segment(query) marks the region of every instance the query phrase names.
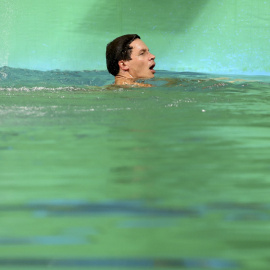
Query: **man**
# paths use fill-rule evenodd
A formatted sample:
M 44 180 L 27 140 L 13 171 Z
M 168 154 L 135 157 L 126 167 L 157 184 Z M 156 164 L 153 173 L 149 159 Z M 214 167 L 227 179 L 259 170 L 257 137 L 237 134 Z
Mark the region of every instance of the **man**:
M 106 52 L 107 69 L 115 78 L 115 85 L 131 85 L 147 87 L 151 87 L 150 84 L 139 83 L 135 80 L 142 79 L 146 79 L 153 78 L 155 73 L 154 66 L 155 68 L 155 56 L 149 52 L 149 50 L 145 43 L 141 40 L 139 36 L 135 34 L 127 34 L 119 37 L 115 39 L 107 45 Z

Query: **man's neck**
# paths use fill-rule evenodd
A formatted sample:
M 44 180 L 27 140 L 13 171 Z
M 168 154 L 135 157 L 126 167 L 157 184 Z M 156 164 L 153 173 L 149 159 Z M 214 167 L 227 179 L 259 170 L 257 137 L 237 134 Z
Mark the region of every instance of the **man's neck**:
M 135 79 L 132 77 L 129 78 L 125 76 L 121 75 L 116 75 L 115 78 L 115 84 L 118 85 L 130 85 L 135 84 Z
M 115 85 L 128 85 L 132 86 L 147 87 L 152 87 L 152 85 L 151 84 L 147 84 L 141 83 L 136 82 L 135 78 L 134 78 L 129 74 L 131 77 L 129 78 L 125 76 L 119 74 L 115 76 Z

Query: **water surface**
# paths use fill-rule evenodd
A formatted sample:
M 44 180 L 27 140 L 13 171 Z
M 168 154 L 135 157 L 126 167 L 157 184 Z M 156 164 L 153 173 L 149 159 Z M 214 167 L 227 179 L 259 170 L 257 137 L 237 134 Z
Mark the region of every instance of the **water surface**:
M 0 69 L 0 212 L 1 217 L 0 240 L 0 267 L 4 269 L 153 269 L 268 269 L 270 261 L 269 251 L 270 199 L 269 159 L 270 151 L 269 106 L 270 96 L 269 77 L 233 76 L 194 73 L 158 72 L 152 88 L 115 88 L 108 90 L 107 85 L 113 82 L 112 77 L 103 71 L 50 71 L 46 72 L 14 69 L 5 67 Z

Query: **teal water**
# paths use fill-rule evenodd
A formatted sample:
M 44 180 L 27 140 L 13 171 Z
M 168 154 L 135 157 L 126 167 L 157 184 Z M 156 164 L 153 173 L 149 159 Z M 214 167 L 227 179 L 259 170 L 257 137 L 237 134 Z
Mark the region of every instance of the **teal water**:
M 106 88 L 113 81 L 111 76 L 102 71 L 55 71 L 45 72 L 15 69 L 4 67 L 0 71 L 0 269 L 194 269 L 237 269 L 252 270 L 269 269 L 270 259 L 269 229 L 270 225 L 270 123 L 270 90 L 269 77 L 233 76 L 194 73 L 158 72 L 152 88 Z

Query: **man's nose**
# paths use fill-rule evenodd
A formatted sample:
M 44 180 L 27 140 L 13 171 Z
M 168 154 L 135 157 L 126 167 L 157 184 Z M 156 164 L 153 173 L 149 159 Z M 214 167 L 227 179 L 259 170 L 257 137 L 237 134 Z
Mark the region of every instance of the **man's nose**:
M 149 59 L 152 60 L 156 59 L 155 58 L 155 55 L 154 55 L 150 53 Z

